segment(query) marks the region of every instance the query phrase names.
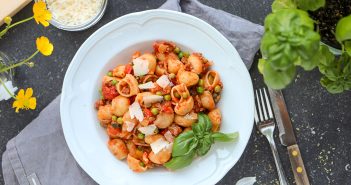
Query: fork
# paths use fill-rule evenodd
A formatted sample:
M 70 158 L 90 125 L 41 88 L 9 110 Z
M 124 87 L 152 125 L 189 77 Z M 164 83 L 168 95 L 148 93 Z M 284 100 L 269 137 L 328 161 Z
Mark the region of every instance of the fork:
M 255 91 L 256 101 L 255 114 L 254 116 L 256 125 L 258 129 L 267 139 L 270 145 L 274 158 L 274 159 L 277 169 L 280 185 L 288 185 L 282 166 L 277 149 L 275 143 L 273 135 L 275 127 L 275 123 L 273 117 L 272 109 L 265 88 L 262 88 Z M 257 109 L 259 114 L 259 116 L 257 113 Z M 268 116 L 267 114 L 268 111 Z

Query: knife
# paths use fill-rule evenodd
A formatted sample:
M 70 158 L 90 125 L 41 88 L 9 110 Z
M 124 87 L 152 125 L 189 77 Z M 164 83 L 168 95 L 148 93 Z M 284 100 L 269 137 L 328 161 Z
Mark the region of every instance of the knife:
M 292 169 L 294 174 L 295 180 L 297 185 L 310 185 L 307 173 L 305 169 L 303 161 L 300 152 L 295 136 L 290 118 L 288 113 L 283 95 L 280 90 L 275 90 L 268 88 L 276 121 L 279 131 L 279 137 L 282 145 L 287 146 L 287 148 Z

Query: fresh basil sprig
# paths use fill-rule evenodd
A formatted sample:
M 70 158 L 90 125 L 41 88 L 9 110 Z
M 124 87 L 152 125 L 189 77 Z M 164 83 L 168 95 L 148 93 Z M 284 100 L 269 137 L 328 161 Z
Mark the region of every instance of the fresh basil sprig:
M 209 118 L 206 114 L 200 113 L 198 116 L 198 122 L 192 125 L 192 130 L 185 132 L 176 137 L 173 144 L 172 155 L 172 159 L 168 162 L 163 165 L 171 170 L 175 170 L 183 168 L 191 164 L 192 161 L 196 155 L 201 156 L 207 154 L 210 149 L 212 144 L 216 141 L 223 142 L 233 142 L 238 140 L 239 136 L 238 132 L 226 134 L 219 132 L 212 132 L 212 124 Z

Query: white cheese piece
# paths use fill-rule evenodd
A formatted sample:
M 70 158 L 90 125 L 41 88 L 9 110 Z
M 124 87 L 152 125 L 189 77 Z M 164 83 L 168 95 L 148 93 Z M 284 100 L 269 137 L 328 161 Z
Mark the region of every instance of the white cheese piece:
M 145 136 L 151 135 L 155 134 L 154 130 L 155 131 L 157 127 L 154 125 L 148 125 L 150 126 L 143 127 L 139 127 L 138 129 L 141 133 L 145 134 Z
M 162 138 L 159 139 L 154 142 L 150 144 L 151 148 L 154 153 L 155 154 L 156 154 L 162 150 L 168 147 L 169 147 L 169 143 L 165 140 Z
M 138 85 L 139 89 L 144 89 L 142 90 L 147 89 L 151 89 L 156 87 L 153 82 L 149 81 L 151 82 L 149 82 L 142 84 Z
M 102 4 L 103 0 L 45 0 L 44 2 L 46 3 L 50 12 L 51 12 L 54 19 L 62 24 L 70 26 L 81 25 L 87 22 L 95 17 L 101 9 Z
M 0 101 L 5 100 L 7 100 L 11 98 L 12 97 L 6 90 L 2 84 L 0 84 Z M 10 93 L 15 94 L 15 93 L 18 89 L 17 87 L 13 87 L 12 81 L 8 81 L 4 82 L 4 84 L 6 87 L 10 92 Z
M 134 74 L 135 76 L 139 76 L 146 75 L 149 71 L 149 67 L 148 69 L 149 64 L 150 63 L 146 60 L 139 58 L 135 58 L 137 59 L 133 59 L 133 68 Z
M 144 116 L 141 108 L 139 103 L 136 101 L 131 105 L 129 106 L 129 110 L 130 116 L 133 120 L 135 118 L 139 120 L 140 122 L 144 120 Z
M 131 132 L 133 129 L 135 125 L 135 123 L 133 122 L 127 121 L 125 122 L 126 126 L 126 130 L 129 132 Z
M 192 120 L 197 119 L 197 114 L 192 112 L 193 113 L 189 113 L 184 116 L 185 119 Z
M 172 143 L 174 141 L 174 137 L 170 131 L 169 130 L 164 134 L 164 138 L 165 137 L 167 141 Z
M 155 95 L 149 95 L 147 96 L 143 96 L 143 101 L 146 106 L 149 105 L 153 104 L 154 103 L 161 102 L 163 100 L 163 96 Z
M 167 75 L 162 75 L 156 82 L 160 87 L 165 88 L 171 83 L 170 80 L 169 80 Z

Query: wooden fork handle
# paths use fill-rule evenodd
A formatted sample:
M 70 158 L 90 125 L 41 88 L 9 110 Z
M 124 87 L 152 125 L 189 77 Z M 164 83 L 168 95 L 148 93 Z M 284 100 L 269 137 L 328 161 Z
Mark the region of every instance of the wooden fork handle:
M 307 173 L 305 169 L 304 165 L 299 148 L 297 144 L 290 146 L 288 146 L 288 152 L 291 165 L 294 174 L 295 180 L 297 185 L 310 185 Z

